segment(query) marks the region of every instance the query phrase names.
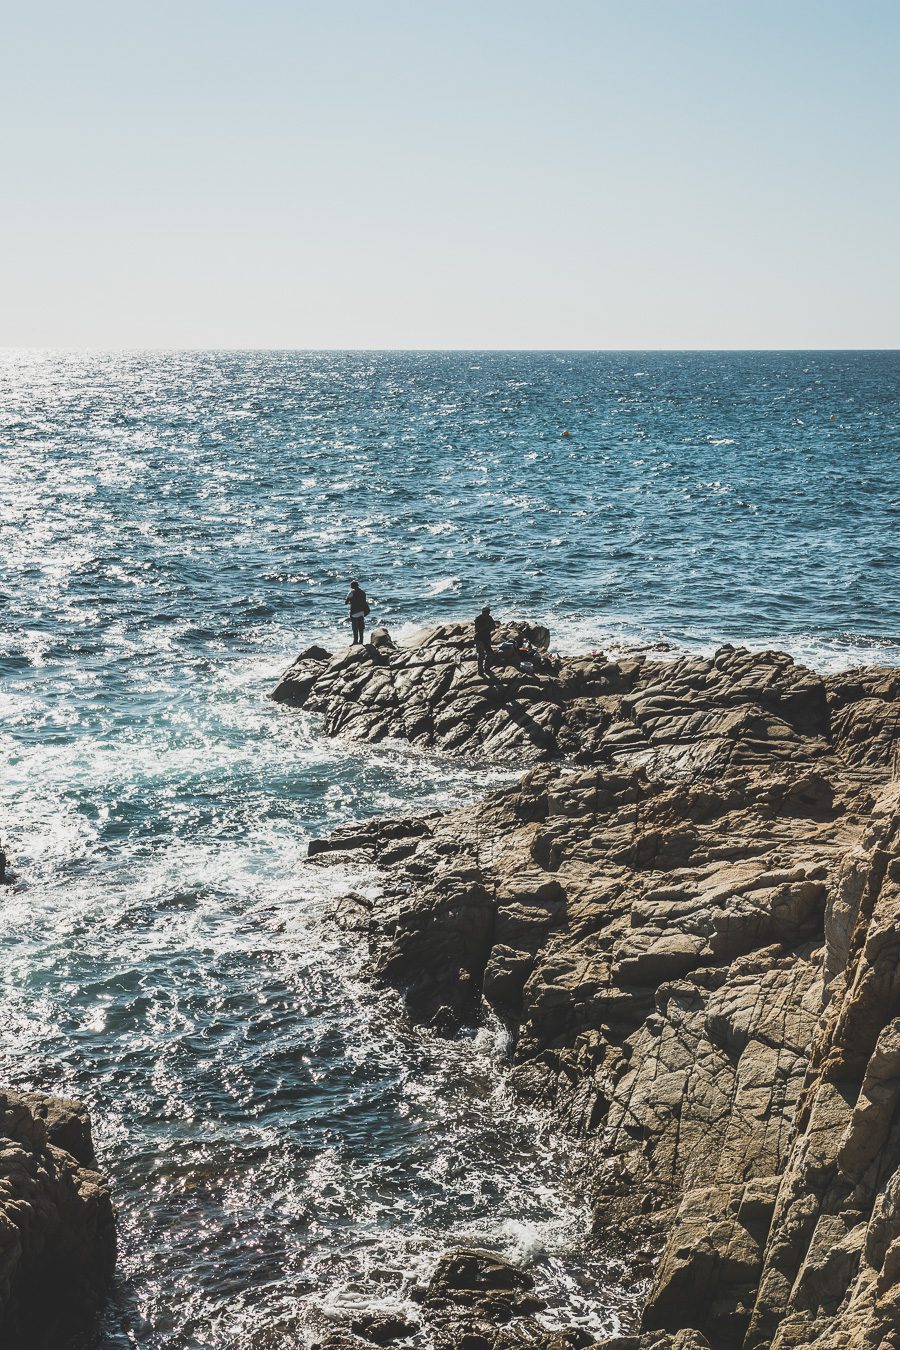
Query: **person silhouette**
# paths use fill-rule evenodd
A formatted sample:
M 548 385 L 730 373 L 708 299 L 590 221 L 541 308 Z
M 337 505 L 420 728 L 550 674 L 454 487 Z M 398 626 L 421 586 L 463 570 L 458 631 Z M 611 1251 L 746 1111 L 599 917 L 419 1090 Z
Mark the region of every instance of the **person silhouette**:
M 483 677 L 487 675 L 492 661 L 492 634 L 498 623 L 491 615 L 490 606 L 484 606 L 474 622 L 475 644 L 478 674 Z
M 351 580 L 349 592 L 345 599 L 345 604 L 350 606 L 349 612 L 353 636 L 352 640 L 354 645 L 362 644 L 364 640 L 364 622 L 369 610 L 365 591 L 361 588 L 356 580 Z

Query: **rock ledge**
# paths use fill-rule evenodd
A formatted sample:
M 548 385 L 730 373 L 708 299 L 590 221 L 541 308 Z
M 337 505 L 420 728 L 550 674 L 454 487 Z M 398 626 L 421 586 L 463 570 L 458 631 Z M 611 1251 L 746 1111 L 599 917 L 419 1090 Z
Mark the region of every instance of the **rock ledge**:
M 109 1189 L 97 1169 L 88 1114 L 82 1104 L 41 1094 L 0 1090 L 0 1342 L 5 1350 L 59 1350 L 88 1325 L 107 1292 L 115 1263 L 115 1225 Z
M 341 831 L 310 849 L 318 866 L 341 854 L 374 860 L 383 874 L 381 894 L 354 912 L 379 979 L 401 988 L 412 1016 L 450 1034 L 490 1006 L 504 1018 L 514 1039 L 512 1078 L 519 1092 L 554 1113 L 590 1150 L 597 1227 L 640 1253 L 655 1251 L 659 1259 L 641 1330 L 608 1348 L 894 1350 L 900 1349 L 900 785 L 895 774 L 900 723 L 900 670 L 871 668 L 822 678 L 781 654 L 724 647 L 711 658 L 548 657 L 537 675 L 496 671 L 493 681 L 477 677 L 466 627 L 451 624 L 397 648 L 387 635 L 330 659 L 322 650 L 303 654 L 274 691 L 277 699 L 324 715 L 326 732 L 371 742 L 390 736 L 453 754 L 510 758 L 531 768 L 519 782 L 466 809 L 416 820 L 375 821 Z

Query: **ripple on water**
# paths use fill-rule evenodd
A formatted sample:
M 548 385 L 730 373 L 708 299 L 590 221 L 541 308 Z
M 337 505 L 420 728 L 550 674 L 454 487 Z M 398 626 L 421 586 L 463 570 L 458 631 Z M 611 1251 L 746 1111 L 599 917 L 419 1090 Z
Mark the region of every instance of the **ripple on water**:
M 1 823 L 22 879 L 3 899 L 0 1012 L 2 1080 L 72 1093 L 88 1100 L 121 1215 L 121 1278 L 102 1343 L 165 1350 L 291 1347 L 319 1322 L 354 1307 L 404 1308 L 448 1242 L 481 1242 L 532 1265 L 553 1320 L 609 1331 L 628 1298 L 620 1274 L 591 1243 L 577 1153 L 505 1094 L 500 1028 L 448 1044 L 407 1033 L 392 997 L 370 991 L 358 953 L 324 918 L 338 890 L 376 880 L 300 867 L 308 838 L 353 817 L 449 807 L 501 777 L 399 749 L 361 750 L 323 740 L 315 721 L 266 703 L 264 693 L 301 645 L 346 640 L 345 582 L 358 574 L 373 601 L 373 619 L 404 635 L 423 623 L 470 617 L 481 605 L 546 621 L 563 651 L 668 644 L 669 651 L 710 651 L 722 640 L 783 647 L 820 668 L 900 659 L 896 614 L 896 354 L 577 354 L 2 353 L 0 361 L 0 529 Z

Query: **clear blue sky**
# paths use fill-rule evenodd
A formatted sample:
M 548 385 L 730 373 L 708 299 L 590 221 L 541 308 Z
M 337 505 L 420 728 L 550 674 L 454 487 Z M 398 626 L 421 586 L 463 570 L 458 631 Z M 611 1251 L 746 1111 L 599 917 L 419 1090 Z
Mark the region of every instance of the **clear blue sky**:
M 900 345 L 899 0 L 240 0 L 1 0 L 0 89 L 3 137 L 0 273 L 0 345 L 320 347 L 824 347 Z

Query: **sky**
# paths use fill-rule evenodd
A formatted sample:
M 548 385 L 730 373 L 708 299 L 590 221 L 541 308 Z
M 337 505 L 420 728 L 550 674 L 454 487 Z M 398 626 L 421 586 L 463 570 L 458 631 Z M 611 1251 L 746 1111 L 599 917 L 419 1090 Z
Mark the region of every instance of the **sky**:
M 154 0 L 0 0 L 0 346 L 239 348 L 824 348 L 900 346 L 900 172 L 900 0 Z

